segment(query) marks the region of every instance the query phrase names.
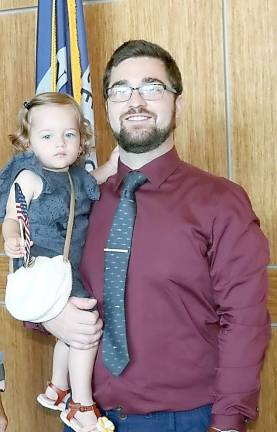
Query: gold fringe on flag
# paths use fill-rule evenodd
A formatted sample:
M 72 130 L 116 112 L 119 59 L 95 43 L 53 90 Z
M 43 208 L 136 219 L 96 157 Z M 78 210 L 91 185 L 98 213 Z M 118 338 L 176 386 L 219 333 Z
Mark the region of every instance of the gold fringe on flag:
M 80 56 L 78 44 L 77 28 L 76 5 L 76 0 L 67 0 L 68 8 L 69 29 L 70 35 L 70 51 L 71 65 L 72 83 L 73 95 L 76 101 L 80 104 L 81 98 L 81 87 L 82 89 L 81 80 L 81 73 Z
M 56 41 L 56 0 L 53 0 L 52 5 L 52 22 L 51 53 L 51 91 L 56 92 L 57 90 L 57 62 Z

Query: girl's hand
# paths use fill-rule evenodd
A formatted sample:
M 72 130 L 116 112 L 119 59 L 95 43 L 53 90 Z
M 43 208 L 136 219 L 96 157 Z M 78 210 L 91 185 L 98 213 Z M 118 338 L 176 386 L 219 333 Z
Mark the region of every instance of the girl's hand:
M 21 238 L 20 235 L 16 234 L 14 235 L 9 237 L 5 240 L 4 245 L 5 254 L 11 258 L 18 258 L 23 257 L 25 252 L 24 243 Z

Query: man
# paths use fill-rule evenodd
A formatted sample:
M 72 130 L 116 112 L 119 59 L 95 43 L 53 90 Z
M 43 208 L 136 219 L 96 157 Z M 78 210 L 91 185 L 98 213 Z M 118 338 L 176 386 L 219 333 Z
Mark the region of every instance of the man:
M 246 194 L 240 187 L 225 179 L 213 176 L 181 161 L 174 147 L 173 132 L 182 107 L 182 84 L 180 71 L 170 54 L 156 44 L 139 40 L 126 42 L 115 51 L 106 68 L 104 79 L 104 93 L 109 124 L 119 145 L 120 160 L 117 174 L 109 179 L 102 187 L 100 201 L 95 204 L 92 213 L 81 268 L 84 283 L 91 294 L 96 297 L 100 314 L 107 322 L 106 306 L 103 302 L 103 287 L 106 283 L 104 265 L 109 234 L 125 177 L 129 171 L 141 171 L 147 180 L 135 193 L 137 211 L 125 290 L 125 306 L 127 339 L 129 362 L 119 375 L 112 374 L 104 362 L 101 343 L 94 373 L 94 392 L 97 402 L 115 424 L 117 431 L 148 432 L 198 432 L 231 431 L 246 432 L 246 421 L 256 417 L 260 382 L 258 377 L 271 331 L 266 306 L 268 247 Z M 61 325 L 58 317 L 45 325 L 50 331 L 69 342 L 85 348 L 96 342 L 101 334 L 101 321 L 69 305 L 64 311 L 71 323 L 72 338 Z

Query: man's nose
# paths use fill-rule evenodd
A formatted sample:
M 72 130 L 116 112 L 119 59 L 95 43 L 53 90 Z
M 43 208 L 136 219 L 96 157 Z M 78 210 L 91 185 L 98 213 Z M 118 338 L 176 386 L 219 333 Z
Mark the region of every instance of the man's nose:
M 141 106 L 145 106 L 147 102 L 145 100 L 140 94 L 138 89 L 134 89 L 136 90 L 133 90 L 130 98 L 128 102 L 129 104 L 129 106 L 136 107 Z

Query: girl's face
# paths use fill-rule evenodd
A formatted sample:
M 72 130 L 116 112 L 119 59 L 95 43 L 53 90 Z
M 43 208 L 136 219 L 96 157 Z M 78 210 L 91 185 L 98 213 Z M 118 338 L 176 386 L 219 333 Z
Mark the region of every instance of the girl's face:
M 69 105 L 48 104 L 46 105 L 34 107 L 31 112 L 30 121 L 31 126 L 30 131 L 30 149 L 33 151 L 44 167 L 56 170 L 62 170 L 66 169 L 76 161 L 80 153 L 80 135 L 78 121 L 76 113 L 73 107 Z

